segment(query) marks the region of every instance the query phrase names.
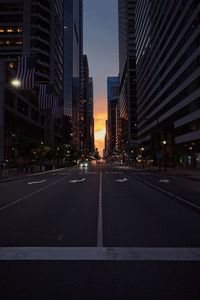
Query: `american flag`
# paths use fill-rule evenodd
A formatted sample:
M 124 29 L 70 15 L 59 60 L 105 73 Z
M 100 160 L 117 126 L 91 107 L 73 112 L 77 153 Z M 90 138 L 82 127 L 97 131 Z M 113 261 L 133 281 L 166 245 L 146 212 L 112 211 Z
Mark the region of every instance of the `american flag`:
M 58 106 L 53 108 L 52 111 L 52 115 L 54 119 L 60 119 L 62 118 L 64 113 L 64 109 L 63 105 L 59 99 L 58 104 Z
M 58 105 L 58 100 L 55 96 L 54 98 L 53 90 L 54 88 L 52 84 L 48 83 L 49 84 L 40 84 L 39 89 L 39 108 L 42 110 L 50 110 L 56 108 Z
M 21 56 L 23 57 L 18 57 L 18 64 L 17 68 L 16 79 L 20 80 L 21 82 L 21 88 L 25 90 L 30 90 L 34 89 L 35 85 L 35 66 L 37 58 L 37 56 Z

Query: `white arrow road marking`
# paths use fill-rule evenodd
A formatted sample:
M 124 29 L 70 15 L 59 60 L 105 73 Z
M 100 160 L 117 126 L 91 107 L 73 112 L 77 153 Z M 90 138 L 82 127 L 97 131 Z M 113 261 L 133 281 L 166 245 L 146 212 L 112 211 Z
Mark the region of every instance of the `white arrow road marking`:
M 158 181 L 164 183 L 169 183 L 171 181 L 167 179 L 162 179 Z
M 40 180 L 42 181 L 29 182 L 28 185 L 37 184 L 43 183 L 47 181 L 48 180 Z
M 119 179 L 115 181 L 120 182 L 122 182 L 120 183 L 126 182 L 129 180 L 126 178 L 122 178 L 124 179 Z
M 16 204 L 29 198 L 49 188 L 65 180 L 68 176 L 65 176 L 60 179 L 45 186 L 29 194 L 17 199 L 14 201 L 8 204 L 1 207 L 0 208 L 0 212 L 10 207 L 15 205 Z
M 71 183 L 77 183 L 82 182 L 86 180 L 84 177 L 83 179 L 79 180 L 74 180 L 68 181 Z

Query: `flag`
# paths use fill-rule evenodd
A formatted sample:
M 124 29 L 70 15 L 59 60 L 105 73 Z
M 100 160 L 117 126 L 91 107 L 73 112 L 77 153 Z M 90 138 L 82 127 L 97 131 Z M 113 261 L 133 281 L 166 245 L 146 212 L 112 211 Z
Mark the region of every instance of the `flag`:
M 49 110 L 55 107 L 56 103 L 54 99 L 53 90 L 53 85 L 49 83 L 47 84 L 40 84 L 39 89 L 39 108 L 42 110 Z
M 59 106 L 55 108 L 52 110 L 52 115 L 54 119 L 61 119 L 63 116 L 63 106 Z
M 63 102 L 62 98 L 60 101 L 57 97 L 56 102 L 57 106 L 52 109 L 52 115 L 54 119 L 61 119 L 63 117 L 64 111 Z
M 25 90 L 30 90 L 34 89 L 35 85 L 35 66 L 37 57 L 35 56 L 21 56 L 23 57 L 18 57 L 18 64 L 17 68 L 16 79 L 20 80 L 21 82 L 21 88 Z

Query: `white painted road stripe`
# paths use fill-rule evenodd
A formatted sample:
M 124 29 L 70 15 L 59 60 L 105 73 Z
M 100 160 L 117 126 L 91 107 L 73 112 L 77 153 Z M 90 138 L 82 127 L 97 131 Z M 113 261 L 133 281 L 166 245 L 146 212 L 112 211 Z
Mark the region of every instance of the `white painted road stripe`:
M 170 180 L 164 178 L 164 179 L 159 180 L 159 182 L 164 183 L 170 183 Z
M 181 197 L 178 196 L 163 189 L 153 184 L 152 184 L 145 180 L 138 177 L 139 176 L 134 176 L 137 180 L 142 182 L 147 185 L 157 190 L 162 192 L 163 193 L 173 197 L 178 200 L 198 210 L 200 210 L 200 206 L 194 204 L 186 200 Z
M 86 180 L 85 178 L 78 180 L 79 179 L 76 180 L 72 180 L 68 182 L 72 183 L 78 183 L 82 182 Z
M 123 183 L 128 181 L 128 179 L 126 178 L 122 178 L 124 179 L 120 179 L 116 180 L 116 182 L 120 182 Z
M 48 180 L 40 180 L 42 181 L 29 182 L 28 181 L 28 185 L 37 184 L 43 183 L 47 181 Z
M 16 200 L 8 204 L 1 207 L 0 206 L 0 211 L 2 211 L 22 201 L 28 198 L 37 194 L 42 191 L 47 189 L 52 186 L 55 185 L 60 182 L 67 178 L 69 176 L 66 176 L 48 185 L 33 192 Z
M 102 212 L 102 172 L 100 172 L 100 178 L 99 191 L 99 195 L 98 212 L 98 216 L 97 233 L 97 247 L 102 247 L 103 245 L 103 229 Z
M 177 261 L 200 261 L 200 248 L 154 248 L 143 247 L 129 248 L 131 247 L 125 248 L 115 247 L 111 248 L 95 247 L 4 247 L 0 249 L 0 261 L 33 260 L 43 260 L 82 261 Z

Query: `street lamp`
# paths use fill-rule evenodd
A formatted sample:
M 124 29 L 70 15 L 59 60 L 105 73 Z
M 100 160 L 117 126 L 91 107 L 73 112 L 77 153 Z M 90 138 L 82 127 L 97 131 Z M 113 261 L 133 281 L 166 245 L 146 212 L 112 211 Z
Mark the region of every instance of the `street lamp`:
M 15 87 L 16 88 L 20 88 L 21 86 L 21 81 L 18 79 L 16 78 L 11 81 L 11 85 Z
M 41 144 L 40 149 L 40 172 L 44 171 L 43 170 L 43 144 L 44 144 L 42 140 L 41 139 L 40 146 Z
M 5 79 L 6 69 L 6 64 L 5 60 L 0 60 L 0 161 L 4 160 L 5 152 L 5 148 L 4 150 L 5 144 L 5 88 L 10 85 L 14 87 L 15 88 L 20 88 L 21 86 L 21 81 L 17 79 L 12 80 L 10 83 L 6 83 Z
M 164 146 L 164 161 L 165 163 L 164 170 L 166 173 L 167 166 L 166 153 L 166 147 L 167 141 L 166 140 L 162 140 L 164 141 L 162 142 Z
M 55 149 L 57 149 L 57 154 L 56 152 L 57 160 L 57 168 L 59 168 L 59 155 L 60 147 L 59 146 Z

